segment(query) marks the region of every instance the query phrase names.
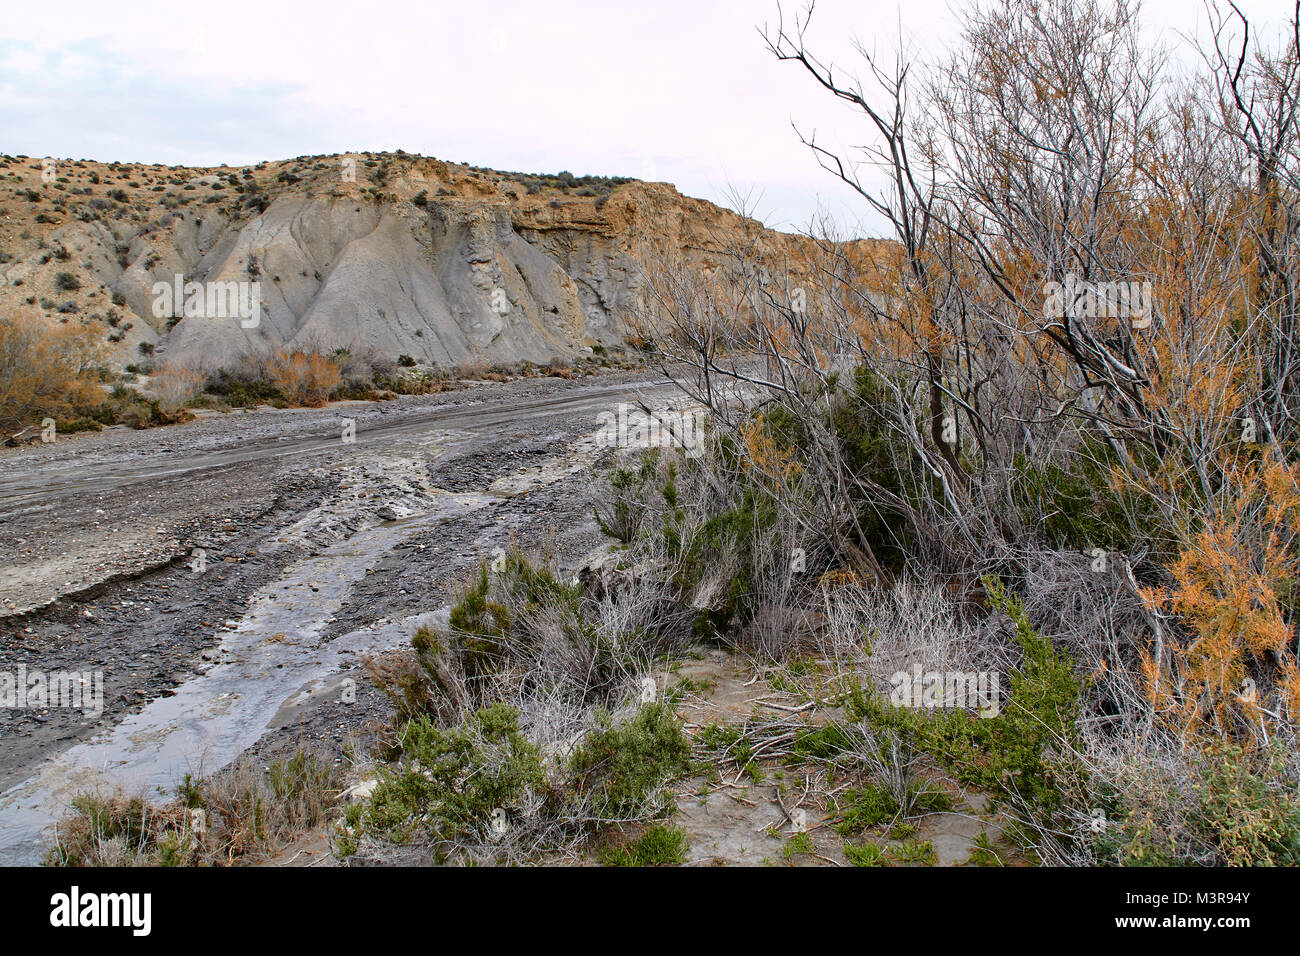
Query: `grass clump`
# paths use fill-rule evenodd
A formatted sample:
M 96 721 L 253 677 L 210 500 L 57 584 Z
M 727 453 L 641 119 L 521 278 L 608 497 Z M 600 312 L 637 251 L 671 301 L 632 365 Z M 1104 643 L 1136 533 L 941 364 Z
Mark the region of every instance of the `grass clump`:
M 851 788 L 844 793 L 842 800 L 844 812 L 840 821 L 835 824 L 835 830 L 844 835 L 855 834 L 869 828 L 879 826 L 896 818 L 900 811 L 899 804 L 887 790 L 877 785 L 869 784 L 861 788 Z
M 931 841 L 913 841 L 904 841 L 889 852 L 901 863 L 914 863 L 929 866 L 933 865 L 938 861 Z
M 884 850 L 879 844 L 870 841 L 860 844 L 854 844 L 846 843 L 843 848 L 846 857 L 852 865 L 860 867 L 875 867 L 885 865 L 886 859 Z
M 600 855 L 600 861 L 606 866 L 627 867 L 672 866 L 685 863 L 688 841 L 686 833 L 679 828 L 655 824 L 647 828 L 641 837 L 624 845 L 603 850 Z

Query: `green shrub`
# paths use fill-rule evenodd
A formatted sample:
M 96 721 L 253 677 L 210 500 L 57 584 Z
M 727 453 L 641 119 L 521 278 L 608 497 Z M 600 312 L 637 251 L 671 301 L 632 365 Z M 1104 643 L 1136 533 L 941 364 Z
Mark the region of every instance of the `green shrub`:
M 900 808 L 896 800 L 882 787 L 870 784 L 862 788 L 851 788 L 844 792 L 841 802 L 844 812 L 841 820 L 835 824 L 835 828 L 840 834 L 848 835 L 892 821 L 899 814 Z
M 1239 746 L 1224 743 L 1209 751 L 1203 758 L 1199 802 L 1192 822 L 1199 830 L 1215 839 L 1218 858 L 1224 864 L 1234 866 L 1294 866 L 1300 863 L 1300 805 L 1291 789 L 1270 784 L 1269 779 L 1252 765 L 1253 761 Z M 1274 767 L 1273 780 L 1282 775 Z
M 1286 756 L 1281 752 L 1250 752 L 1233 743 L 1220 741 L 1196 756 L 1192 768 L 1195 781 L 1190 792 L 1178 792 L 1176 785 L 1161 786 L 1159 781 L 1139 790 L 1109 788 L 1098 799 L 1107 824 L 1088 834 L 1100 862 L 1126 866 L 1169 866 L 1188 863 L 1236 866 L 1294 866 L 1300 863 L 1300 804 L 1286 770 Z
M 597 817 L 614 820 L 632 818 L 644 812 L 656 789 L 665 783 L 681 776 L 689 770 L 691 749 L 678 720 L 665 702 L 659 701 L 642 707 L 633 720 L 620 725 L 611 725 L 607 716 L 601 728 L 587 736 L 570 760 L 570 770 L 575 775 L 574 789 L 577 795 L 591 797 Z
M 557 579 L 549 568 L 534 565 L 513 549 L 504 556 L 504 568 L 492 573 L 484 563 L 471 584 L 452 608 L 449 619 L 455 648 L 469 677 L 494 672 L 506 657 L 527 657 L 534 649 L 531 643 L 535 636 L 512 629 L 518 617 L 543 609 L 561 610 L 564 626 L 573 639 L 600 642 L 595 628 L 583 621 L 580 605 L 582 586 L 567 584 Z
M 287 404 L 287 399 L 283 391 L 274 383 L 268 379 L 250 375 L 242 375 L 223 370 L 210 377 L 204 387 L 206 391 L 219 398 L 232 407 L 247 407 L 268 404 L 284 408 Z
M 407 723 L 402 733 L 403 763 L 397 771 L 382 768 L 368 808 L 368 823 L 397 842 L 407 842 L 419 828 L 425 830 L 445 856 L 445 845 L 473 834 L 487 838 L 495 814 L 517 810 L 529 794 L 546 794 L 547 780 L 540 753 L 518 730 L 518 709 L 499 703 L 477 711 L 459 728 L 439 729 L 426 716 Z
M 1110 551 L 1131 552 L 1140 548 L 1171 556 L 1177 553 L 1177 538 L 1154 497 L 1130 488 L 1115 490 L 1109 471 L 1118 463 L 1105 442 L 1090 438 L 1065 467 L 1052 461 L 1040 461 L 1019 453 L 1016 457 L 1011 478 L 1021 522 L 1028 528 L 1035 528 L 1051 547 L 1086 552 L 1099 548 Z
M 530 846 L 537 852 L 578 835 L 592 833 L 605 823 L 644 820 L 662 811 L 656 799 L 663 786 L 687 771 L 690 748 L 673 714 L 662 702 L 644 707 L 630 721 L 615 725 L 606 720 L 584 738 L 568 760 L 547 760 L 518 728 L 518 710 L 501 702 L 478 710 L 456 728 L 438 728 L 427 716 L 408 721 L 400 731 L 401 762 L 396 769 L 380 768 L 378 783 L 365 810 L 344 836 L 351 846 L 357 838 L 353 830 L 365 831 L 396 843 L 427 842 L 441 861 L 450 858 L 460 847 L 492 848 L 495 820 L 531 835 Z M 673 836 L 652 830 L 643 839 L 644 846 L 626 848 L 633 865 L 645 865 L 675 857 Z
M 749 620 L 756 608 L 756 583 L 775 569 L 759 565 L 758 553 L 770 553 L 770 549 L 755 547 L 773 533 L 779 510 L 769 496 L 740 476 L 731 488 L 736 503 L 694 525 L 680 501 L 679 482 L 713 481 L 698 470 L 714 466 L 699 459 L 665 458 L 660 449 L 646 450 L 635 468 L 615 468 L 608 476 L 611 503 L 596 513 L 596 521 L 604 533 L 630 544 L 640 534 L 658 539 L 675 568 L 670 583 L 698 610 L 693 625 L 696 636 L 709 640 L 722 636 L 732 627 Z M 696 587 L 718 566 L 734 566 L 737 570 L 702 607 L 696 603 Z M 724 460 L 721 467 L 733 475 L 742 476 L 731 439 L 721 439 L 717 445 Z

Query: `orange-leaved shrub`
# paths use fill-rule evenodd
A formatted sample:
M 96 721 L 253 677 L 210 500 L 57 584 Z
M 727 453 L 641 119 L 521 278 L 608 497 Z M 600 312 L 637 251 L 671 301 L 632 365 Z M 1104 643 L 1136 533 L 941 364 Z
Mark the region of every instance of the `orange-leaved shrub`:
M 315 407 L 325 404 L 342 382 L 341 372 L 337 364 L 329 358 L 318 353 L 282 350 L 266 362 L 266 371 L 268 376 L 290 404 Z
M 96 403 L 100 397 L 96 372 L 100 356 L 99 336 L 94 325 L 56 324 L 42 317 L 20 313 L 0 318 L 0 427 L 11 434 L 48 416 L 58 418 Z
M 1168 587 L 1149 589 L 1143 594 L 1156 612 L 1173 612 L 1190 634 L 1190 640 L 1172 646 L 1167 654 L 1148 654 L 1145 665 L 1151 704 L 1186 736 L 1235 737 L 1246 743 L 1268 740 L 1268 725 L 1300 714 L 1300 673 L 1290 646 L 1294 629 L 1296 586 L 1300 563 L 1300 464 L 1270 460 L 1241 463 L 1230 471 L 1222 509 L 1191 536 L 1169 570 L 1173 581 Z

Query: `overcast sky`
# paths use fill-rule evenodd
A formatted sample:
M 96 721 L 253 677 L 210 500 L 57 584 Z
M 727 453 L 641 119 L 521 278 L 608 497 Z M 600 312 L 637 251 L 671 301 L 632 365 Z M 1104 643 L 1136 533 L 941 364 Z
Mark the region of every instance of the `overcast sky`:
M 865 211 L 814 163 L 795 135 L 791 121 L 837 145 L 861 143 L 867 133 L 850 108 L 826 97 L 795 65 L 775 62 L 755 28 L 776 21 L 774 0 L 485 0 L 479 3 L 234 0 L 215 5 L 63 0 L 7 4 L 0 28 L 0 151 L 31 155 L 195 165 L 244 164 L 305 154 L 398 149 L 505 170 L 625 175 L 674 182 L 683 192 L 726 204 L 733 188 L 749 194 L 769 226 L 800 228 L 824 204 L 852 232 Z M 955 0 L 821 0 L 809 44 L 848 69 L 854 66 L 851 38 L 884 53 L 897 46 L 899 36 L 922 53 L 937 51 L 955 35 Z M 1148 0 L 1143 9 L 1154 36 L 1203 30 L 1205 12 L 1199 0 Z M 1277 27 L 1290 8 L 1289 0 L 1238 0 L 1245 12 Z

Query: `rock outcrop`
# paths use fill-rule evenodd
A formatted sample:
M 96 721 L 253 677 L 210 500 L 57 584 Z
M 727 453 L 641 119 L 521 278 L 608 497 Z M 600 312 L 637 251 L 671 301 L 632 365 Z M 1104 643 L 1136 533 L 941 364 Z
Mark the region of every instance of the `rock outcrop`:
M 390 359 L 404 354 L 424 363 L 547 361 L 589 346 L 622 342 L 647 305 L 641 270 L 648 245 L 706 269 L 722 264 L 725 240 L 746 229 L 777 245 L 799 242 L 703 201 L 683 197 L 668 184 L 502 173 L 405 154 L 318 156 L 248 167 L 201 169 L 0 156 L 0 315 L 29 308 L 68 321 L 100 321 L 120 365 L 156 349 L 172 360 L 209 371 L 282 348 L 371 350 Z M 223 307 L 227 291 L 232 303 L 254 291 L 253 314 Z

